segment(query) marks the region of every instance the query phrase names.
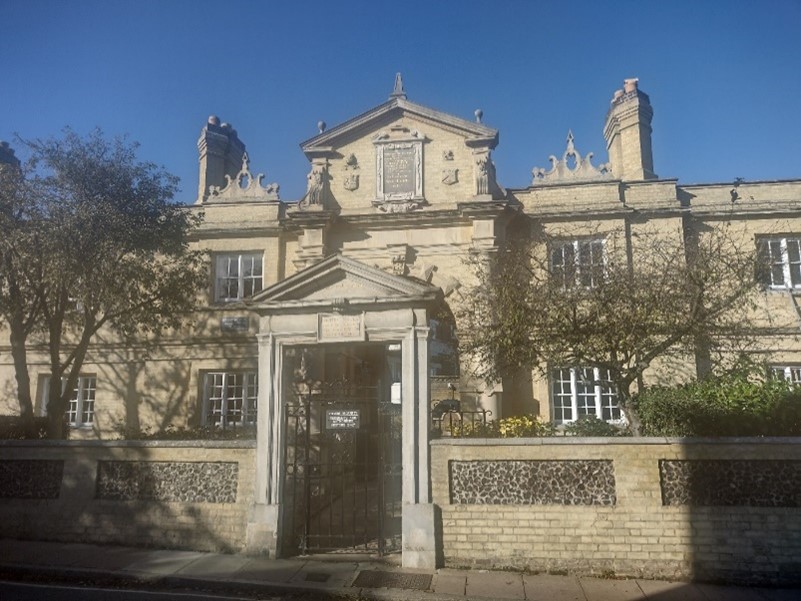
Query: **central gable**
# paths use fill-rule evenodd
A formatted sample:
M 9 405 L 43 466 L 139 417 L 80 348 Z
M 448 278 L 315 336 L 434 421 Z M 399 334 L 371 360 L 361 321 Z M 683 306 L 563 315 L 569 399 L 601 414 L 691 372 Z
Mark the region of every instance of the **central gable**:
M 358 305 L 418 303 L 436 300 L 442 294 L 438 287 L 406 277 L 391 274 L 337 253 L 265 289 L 252 299 L 255 308 L 270 309 L 284 307 Z
M 498 131 L 480 122 L 481 111 L 476 111 L 476 120 L 472 121 L 444 113 L 409 101 L 398 77 L 395 90 L 388 101 L 328 130 L 320 122 L 320 134 L 300 144 L 311 163 L 307 194 L 297 207 L 298 211 L 326 209 L 346 213 L 407 213 L 432 209 L 454 208 L 461 202 L 502 197 L 502 191 L 495 181 L 495 171 L 490 156 L 498 141 Z

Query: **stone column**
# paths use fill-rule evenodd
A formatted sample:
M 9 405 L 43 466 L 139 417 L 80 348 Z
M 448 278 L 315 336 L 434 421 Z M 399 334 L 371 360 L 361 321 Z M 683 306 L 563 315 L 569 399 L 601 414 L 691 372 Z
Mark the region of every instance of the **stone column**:
M 429 438 L 430 434 L 430 404 L 428 364 L 428 327 L 411 327 L 403 342 L 404 389 L 403 394 L 403 486 L 402 537 L 402 567 L 433 569 L 437 567 L 437 556 L 438 542 L 437 538 L 436 507 L 431 503 Z
M 259 349 L 257 439 L 254 486 L 254 503 L 248 520 L 246 538 L 247 553 L 260 554 L 276 557 L 278 550 L 278 531 L 280 508 L 280 427 L 281 423 L 280 392 L 281 380 L 279 376 L 281 367 L 280 348 L 272 334 L 262 334 L 258 336 Z

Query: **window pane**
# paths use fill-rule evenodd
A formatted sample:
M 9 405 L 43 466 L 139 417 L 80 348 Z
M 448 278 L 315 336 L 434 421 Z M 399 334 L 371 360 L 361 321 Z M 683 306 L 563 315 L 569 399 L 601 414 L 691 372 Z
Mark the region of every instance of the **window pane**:
M 82 393 L 81 414 L 81 422 L 84 424 L 89 424 L 93 423 L 96 383 L 96 378 L 92 377 L 81 377 L 80 380 Z
M 249 297 L 258 292 L 262 289 L 263 264 L 263 255 L 258 253 L 253 254 L 233 255 L 222 256 L 217 258 L 217 266 L 216 301 L 234 301 Z
M 555 422 L 561 423 L 573 421 L 572 402 L 571 369 L 558 369 L 553 371 L 552 376 L 552 395 L 554 411 L 553 418 Z
M 206 374 L 204 390 L 204 423 L 208 425 L 239 425 L 245 423 L 255 423 L 258 392 L 256 372 L 212 372 Z
M 559 246 L 551 250 L 551 275 L 557 283 L 563 287 L 566 286 L 565 257 L 565 246 Z
M 576 386 L 577 412 L 577 418 L 586 415 L 596 415 L 596 405 L 594 375 L 592 368 L 583 368 L 578 370 L 577 369 Z
M 206 375 L 206 392 L 207 396 L 206 403 L 206 423 L 211 424 L 220 424 L 222 420 L 223 400 L 223 389 L 224 373 L 211 373 Z
M 226 409 L 225 414 L 227 423 L 238 423 L 242 421 L 244 382 L 244 374 L 234 373 L 227 374 L 226 397 Z
M 67 413 L 68 418 L 68 422 L 72 425 L 79 425 L 78 416 L 79 390 L 78 384 L 74 389 L 71 396 L 69 402 Z
M 618 401 L 618 396 L 614 387 L 609 370 L 599 370 L 600 397 L 601 405 L 601 414 L 600 418 L 606 421 L 620 420 L 622 416 Z
M 246 374 L 246 410 L 245 421 L 248 423 L 255 423 L 257 415 L 257 398 L 258 394 L 257 375 L 254 371 L 253 373 Z
M 787 239 L 787 252 L 789 264 L 791 284 L 794 286 L 801 285 L 801 253 L 799 247 L 799 239 Z

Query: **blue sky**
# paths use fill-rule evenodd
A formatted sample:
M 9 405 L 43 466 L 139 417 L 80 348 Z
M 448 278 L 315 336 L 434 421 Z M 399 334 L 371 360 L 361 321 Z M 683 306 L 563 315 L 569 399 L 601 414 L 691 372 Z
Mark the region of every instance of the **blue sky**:
M 178 201 L 194 202 L 197 184 L 197 135 L 211 113 L 233 124 L 248 147 L 252 170 L 281 185 L 281 198 L 292 201 L 303 194 L 308 163 L 297 145 L 317 133 L 318 120 L 334 125 L 387 100 L 396 72 L 402 72 L 409 100 L 472 120 L 476 107 L 484 111 L 484 123 L 500 130 L 500 144 L 494 156 L 501 184 L 514 188 L 528 185 L 532 166 L 548 167 L 548 155 L 563 153 L 568 129 L 572 129 L 580 153 L 595 152 L 595 165 L 607 159 L 601 128 L 610 98 L 626 77 L 636 76 L 654 106 L 653 143 L 655 169 L 659 176 L 687 183 L 801 178 L 801 0 L 558 2 L 504 0 L 291 2 L 171 0 L 41 1 L 0 0 L 0 139 L 51 137 L 68 125 L 82 134 L 99 125 L 107 134 L 127 134 L 141 144 L 140 157 L 157 162 L 182 179 Z

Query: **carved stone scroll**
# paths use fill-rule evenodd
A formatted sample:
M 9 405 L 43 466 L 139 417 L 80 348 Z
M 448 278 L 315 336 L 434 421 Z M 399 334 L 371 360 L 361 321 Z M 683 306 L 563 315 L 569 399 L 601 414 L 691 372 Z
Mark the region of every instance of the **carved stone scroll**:
M 532 171 L 532 185 L 612 179 L 611 164 L 602 164 L 597 168 L 590 163 L 594 153 L 588 153 L 583 159 L 574 146 L 574 139 L 572 131 L 568 131 L 567 147 L 560 161 L 553 154 L 549 157 L 552 167 L 548 172 L 543 168 L 535 167 Z M 569 165 L 574 162 L 573 168 Z

